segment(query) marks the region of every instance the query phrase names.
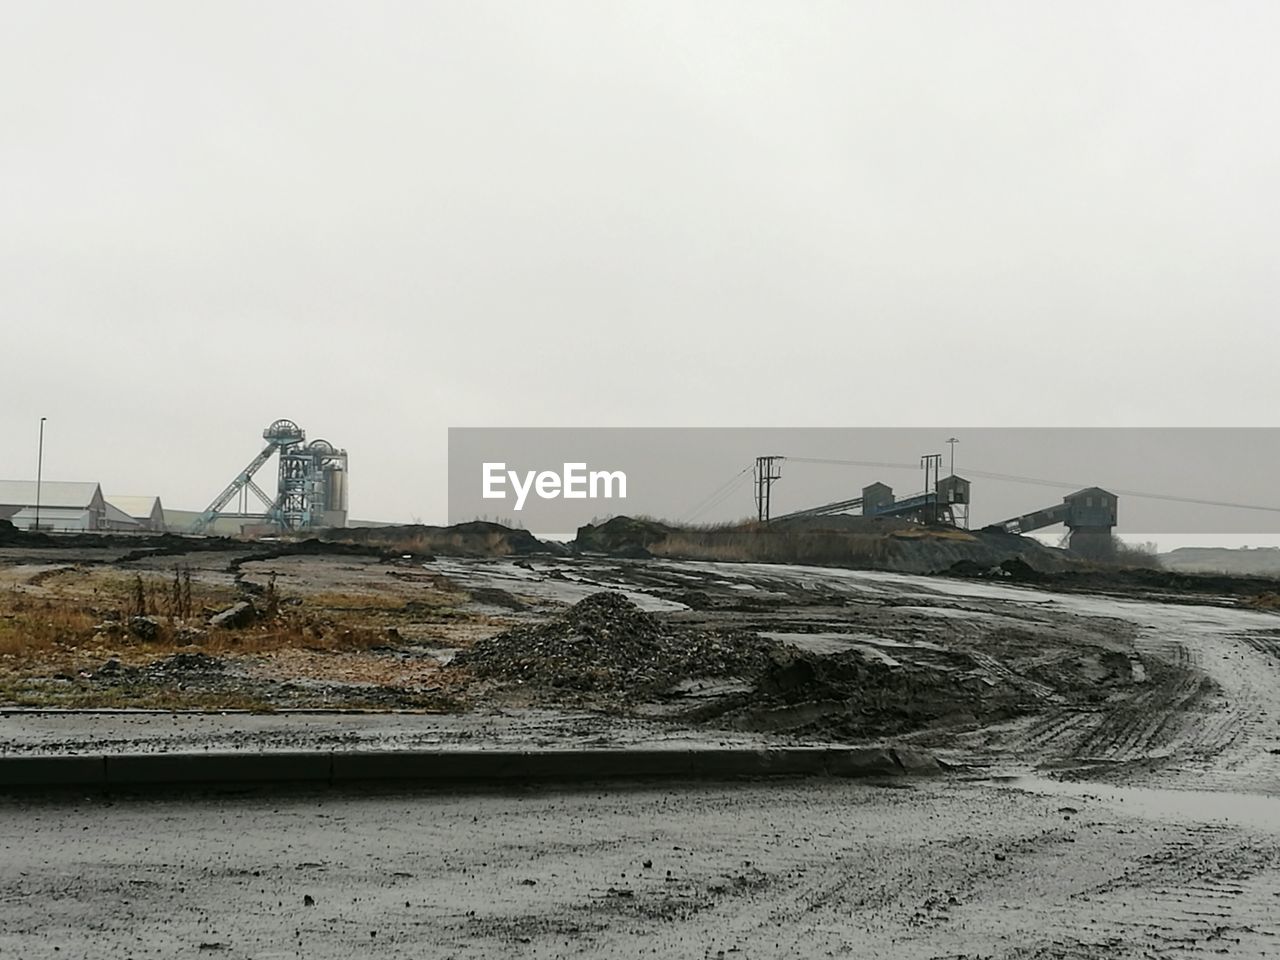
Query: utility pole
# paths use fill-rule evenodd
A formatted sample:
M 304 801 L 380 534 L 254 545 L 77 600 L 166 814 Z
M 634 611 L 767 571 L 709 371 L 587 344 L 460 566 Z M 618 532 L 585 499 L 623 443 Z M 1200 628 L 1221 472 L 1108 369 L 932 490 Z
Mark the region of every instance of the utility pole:
M 34 530 L 39 533 L 42 476 L 43 436 L 46 417 L 41 417 L 39 423 L 39 434 L 37 480 Z
M 785 457 L 774 455 L 756 457 L 755 480 L 755 495 L 759 523 L 770 523 L 770 511 L 771 489 L 773 482 L 780 478 L 780 464 Z
M 925 515 L 930 518 L 930 522 L 936 524 L 938 519 L 937 486 L 942 458 L 942 454 L 929 454 L 921 456 L 921 465 L 925 474 L 925 485 L 924 492 L 927 499 L 932 492 L 933 497 L 932 501 L 926 500 L 926 506 Z M 931 468 L 933 475 L 933 486 L 931 491 L 929 479 Z
M 955 477 L 955 445 L 959 442 L 958 438 L 953 436 L 946 441 L 950 448 L 950 475 Z

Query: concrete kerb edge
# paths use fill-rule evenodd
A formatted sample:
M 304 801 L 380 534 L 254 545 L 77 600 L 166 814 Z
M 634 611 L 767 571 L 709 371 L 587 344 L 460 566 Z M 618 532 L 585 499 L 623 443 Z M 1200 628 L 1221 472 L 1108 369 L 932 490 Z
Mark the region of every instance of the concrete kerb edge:
M 0 793 L 11 788 L 118 788 L 299 785 L 340 786 L 365 783 L 446 784 L 543 782 L 548 783 L 582 783 L 604 780 L 731 780 L 759 777 L 878 777 L 941 772 L 940 765 L 918 752 L 916 764 L 902 764 L 893 748 L 782 747 L 774 748 L 410 751 L 322 751 L 92 755 L 0 756 Z

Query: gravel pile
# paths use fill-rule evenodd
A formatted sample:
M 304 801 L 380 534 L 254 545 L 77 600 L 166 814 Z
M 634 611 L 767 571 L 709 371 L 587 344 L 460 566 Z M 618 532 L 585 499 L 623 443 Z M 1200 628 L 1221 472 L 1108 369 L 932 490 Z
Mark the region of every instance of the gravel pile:
M 479 642 L 456 658 L 455 663 L 467 666 L 476 676 L 509 682 L 582 691 L 632 694 L 654 692 L 686 678 L 756 675 L 764 668 L 772 645 L 750 634 L 681 630 L 644 611 L 619 592 L 601 592 L 585 598 L 558 617 L 539 624 L 518 627 Z

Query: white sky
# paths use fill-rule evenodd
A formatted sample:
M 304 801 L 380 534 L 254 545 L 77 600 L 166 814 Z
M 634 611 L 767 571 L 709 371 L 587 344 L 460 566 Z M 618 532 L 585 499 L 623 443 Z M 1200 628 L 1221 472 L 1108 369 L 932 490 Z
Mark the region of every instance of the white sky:
M 45 477 L 100 480 L 109 492 L 160 494 L 168 506 L 202 508 L 258 450 L 262 427 L 282 416 L 350 451 L 354 517 L 444 520 L 446 427 L 485 425 L 1276 425 L 1280 135 L 1280 5 L 1270 2 L 1031 3 L 673 2 L 345 3 L 3 2 L 0 36 L 0 478 L 34 476 L 38 416 L 47 416 Z

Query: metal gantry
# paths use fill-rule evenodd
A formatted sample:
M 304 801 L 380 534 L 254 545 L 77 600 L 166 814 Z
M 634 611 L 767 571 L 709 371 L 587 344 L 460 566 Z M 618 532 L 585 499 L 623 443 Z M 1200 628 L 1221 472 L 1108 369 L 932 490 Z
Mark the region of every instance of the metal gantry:
M 347 503 L 347 454 L 323 439 L 306 444 L 305 431 L 291 420 L 279 419 L 269 425 L 262 433 L 266 445 L 208 506 L 193 524 L 192 533 L 202 533 L 220 516 L 224 515 L 224 508 L 239 494 L 250 492 L 263 503 L 266 512 L 253 518 L 289 531 L 304 530 L 318 525 L 345 526 Z M 273 499 L 252 478 L 277 453 L 279 457 L 277 492 Z

